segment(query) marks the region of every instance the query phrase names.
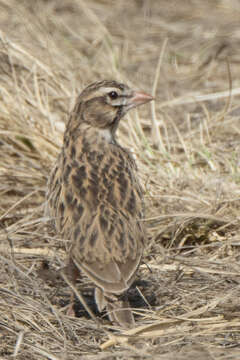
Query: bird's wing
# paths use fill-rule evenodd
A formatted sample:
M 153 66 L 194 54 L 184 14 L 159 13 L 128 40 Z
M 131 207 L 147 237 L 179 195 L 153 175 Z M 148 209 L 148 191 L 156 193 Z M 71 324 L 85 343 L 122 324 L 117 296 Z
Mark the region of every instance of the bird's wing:
M 100 220 L 104 213 L 104 208 L 100 217 L 98 213 L 89 225 L 84 224 L 84 217 L 81 223 L 83 228 L 89 228 L 85 231 L 81 232 L 75 240 L 71 250 L 71 257 L 77 267 L 85 272 L 93 282 L 106 291 L 116 293 L 120 293 L 127 289 L 130 285 L 138 268 L 142 255 L 144 240 L 144 233 L 139 223 L 128 219 L 122 219 L 120 214 L 115 214 L 115 220 L 113 214 L 109 214 L 111 211 L 108 207 L 108 211 L 109 217 L 106 221 L 106 225 L 103 229 L 100 224 Z
M 74 157 L 69 155 L 60 156 L 56 170 L 52 175 L 49 185 L 50 192 L 54 195 L 49 197 L 50 210 L 51 216 L 55 218 L 55 226 L 67 244 L 71 244 L 70 256 L 78 268 L 82 270 L 100 287 L 108 291 L 119 293 L 129 287 L 138 267 L 142 254 L 145 235 L 143 226 L 141 222 L 142 206 L 142 196 L 140 188 L 135 176 L 135 162 L 126 151 L 113 145 L 111 149 L 101 149 L 89 151 L 90 146 L 83 141 L 75 148 Z

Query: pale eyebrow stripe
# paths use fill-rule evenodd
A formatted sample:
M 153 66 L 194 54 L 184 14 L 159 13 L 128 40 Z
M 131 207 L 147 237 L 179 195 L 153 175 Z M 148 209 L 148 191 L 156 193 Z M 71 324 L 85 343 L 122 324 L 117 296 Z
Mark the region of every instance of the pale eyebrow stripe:
M 119 89 L 120 88 L 114 87 L 103 87 L 103 90 L 107 92 L 116 91 L 123 91 Z

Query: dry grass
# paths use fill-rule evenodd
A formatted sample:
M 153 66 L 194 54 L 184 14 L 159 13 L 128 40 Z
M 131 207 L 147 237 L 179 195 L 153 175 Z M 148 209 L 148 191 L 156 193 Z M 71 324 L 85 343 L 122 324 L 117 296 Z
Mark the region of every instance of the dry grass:
M 238 360 L 240 352 L 240 283 L 239 279 L 240 213 L 240 156 L 239 57 L 240 39 L 239 26 L 240 6 L 238 0 L 219 1 L 169 0 L 154 1 L 66 0 L 42 0 L 34 1 L 0 0 L 0 193 L 0 359 L 87 359 L 155 359 Z M 89 82 L 106 78 L 120 79 L 146 91 L 157 93 L 155 104 L 132 113 L 122 124 L 119 134 L 120 142 L 129 147 L 136 153 L 146 199 L 146 219 L 149 241 L 144 260 L 138 276 L 146 281 L 138 289 L 149 305 L 137 307 L 138 318 L 136 328 L 127 332 L 110 325 L 106 318 L 100 327 L 87 317 L 71 318 L 65 315 L 63 307 L 67 303 L 69 288 L 60 280 L 55 286 L 41 280 L 37 274 L 42 261 L 48 262 L 51 269 L 59 269 L 65 264 L 64 242 L 52 233 L 42 212 L 47 178 L 60 147 L 65 121 L 79 91 Z M 83 286 L 91 284 L 85 279 Z

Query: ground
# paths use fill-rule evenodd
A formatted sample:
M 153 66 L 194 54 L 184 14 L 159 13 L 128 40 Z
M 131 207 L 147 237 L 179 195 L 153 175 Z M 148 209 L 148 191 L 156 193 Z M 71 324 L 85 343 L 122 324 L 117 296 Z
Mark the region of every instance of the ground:
M 64 0 L 40 0 L 36 1 L 0 0 L 0 192 L 0 359 L 93 360 L 97 359 L 210 360 L 240 359 L 240 265 L 239 261 L 240 231 L 240 107 L 238 103 L 240 92 L 240 34 L 239 30 L 240 4 L 238 0 L 181 0 L 131 0 Z M 68 303 L 70 290 L 61 278 L 51 280 L 51 274 L 64 266 L 66 259 L 63 240 L 55 234 L 43 212 L 47 179 L 60 148 L 65 124 L 79 92 L 90 82 L 109 78 L 123 81 L 134 87 L 153 94 L 155 102 L 130 113 L 122 123 L 119 132 L 119 142 L 132 150 L 136 157 L 145 195 L 148 242 L 136 282 L 129 292 L 129 298 L 136 314 L 136 328 L 126 331 L 114 326 L 104 316 L 99 327 L 76 302 L 77 318 L 66 316 L 65 307 Z M 90 281 L 85 277 L 79 284 L 94 311 Z

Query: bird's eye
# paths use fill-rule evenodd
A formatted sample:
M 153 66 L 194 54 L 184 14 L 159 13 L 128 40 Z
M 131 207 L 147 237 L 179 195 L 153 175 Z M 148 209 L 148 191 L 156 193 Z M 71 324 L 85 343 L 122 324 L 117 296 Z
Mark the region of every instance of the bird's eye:
M 111 98 L 109 99 L 115 100 L 113 99 L 117 99 L 118 95 L 119 94 L 115 91 L 112 91 L 108 93 L 108 96 Z

